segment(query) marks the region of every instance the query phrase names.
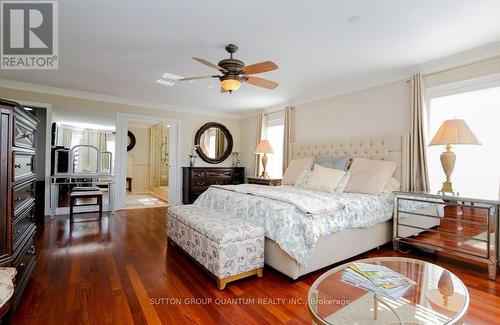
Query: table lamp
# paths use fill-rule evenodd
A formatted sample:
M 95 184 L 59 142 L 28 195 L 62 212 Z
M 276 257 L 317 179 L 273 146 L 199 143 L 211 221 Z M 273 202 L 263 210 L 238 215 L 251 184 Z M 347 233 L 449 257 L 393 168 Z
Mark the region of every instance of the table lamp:
M 262 178 L 267 178 L 269 177 L 266 170 L 267 161 L 267 157 L 266 154 L 269 153 L 273 153 L 273 150 L 271 145 L 268 140 L 261 140 L 257 146 L 255 150 L 256 155 L 257 154 L 263 154 L 262 158 L 261 158 L 263 169 L 263 170 L 260 176 Z
M 447 180 L 443 182 L 442 187 L 439 193 L 454 193 L 452 186 L 451 177 L 454 168 L 456 157 L 455 153 L 451 149 L 451 145 L 457 144 L 461 145 L 465 144 L 480 145 L 480 142 L 463 119 L 445 120 L 436 133 L 429 146 L 438 145 L 446 145 L 446 150 L 440 156 L 441 164 Z

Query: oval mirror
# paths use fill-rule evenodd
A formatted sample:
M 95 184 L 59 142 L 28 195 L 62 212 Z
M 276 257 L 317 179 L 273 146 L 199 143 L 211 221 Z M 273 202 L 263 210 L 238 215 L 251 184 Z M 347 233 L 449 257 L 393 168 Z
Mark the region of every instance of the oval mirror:
M 200 158 L 206 162 L 214 164 L 224 161 L 232 152 L 233 142 L 232 136 L 228 129 L 222 124 L 214 122 L 209 122 L 202 126 L 197 132 L 195 138 L 195 147 Z

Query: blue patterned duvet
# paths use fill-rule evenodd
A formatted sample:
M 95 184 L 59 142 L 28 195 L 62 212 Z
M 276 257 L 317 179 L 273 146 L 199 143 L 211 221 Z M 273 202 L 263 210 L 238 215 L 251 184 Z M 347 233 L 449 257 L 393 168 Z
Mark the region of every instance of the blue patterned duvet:
M 313 252 L 316 243 L 319 238 L 348 228 L 367 228 L 392 218 L 394 196 L 391 194 L 373 195 L 354 193 L 329 193 L 313 191 L 291 186 L 286 186 L 287 190 L 310 195 L 327 195 L 333 200 L 344 205 L 344 209 L 335 212 L 323 217 L 314 219 L 306 217 L 299 209 L 288 203 L 263 197 L 234 192 L 212 187 L 207 190 L 193 204 L 209 207 L 219 212 L 228 213 L 236 217 L 245 219 L 264 228 L 266 237 L 272 239 L 286 252 L 302 266 L 306 266 Z

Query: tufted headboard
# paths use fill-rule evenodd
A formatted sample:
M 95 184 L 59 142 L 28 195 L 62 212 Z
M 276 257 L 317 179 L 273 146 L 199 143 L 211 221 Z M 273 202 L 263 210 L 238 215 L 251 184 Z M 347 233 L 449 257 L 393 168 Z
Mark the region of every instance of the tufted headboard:
M 381 135 L 377 136 L 355 137 L 312 142 L 300 143 L 292 143 L 291 158 L 294 159 L 318 155 L 332 156 L 349 154 L 352 157 L 360 157 L 379 160 L 384 160 L 395 161 L 398 167 L 395 174 L 396 178 L 404 183 L 402 175 L 406 172 L 403 168 L 406 164 L 407 136 L 393 135 Z

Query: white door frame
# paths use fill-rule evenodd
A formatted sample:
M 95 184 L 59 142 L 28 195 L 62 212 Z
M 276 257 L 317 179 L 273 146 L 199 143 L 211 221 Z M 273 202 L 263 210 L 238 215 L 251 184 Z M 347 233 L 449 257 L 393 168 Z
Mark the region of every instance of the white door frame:
M 116 115 L 115 158 L 115 172 L 116 176 L 115 205 L 116 209 L 121 209 L 125 207 L 126 195 L 127 156 L 127 142 L 128 120 L 139 120 L 164 122 L 170 125 L 169 154 L 169 189 L 168 193 L 169 197 L 169 204 L 175 205 L 180 203 L 181 193 L 181 176 L 179 171 L 181 163 L 180 158 L 180 121 L 178 120 L 147 115 L 138 115 L 118 112 Z
M 20 100 L 12 100 L 17 102 L 22 105 L 46 108 L 46 134 L 45 167 L 45 180 L 44 211 L 44 215 L 47 216 L 51 214 L 51 199 L 50 195 L 51 191 L 51 181 L 50 177 L 51 167 L 51 147 L 52 149 L 51 141 L 52 135 L 51 131 L 51 127 L 53 122 L 52 117 L 52 104 L 36 102 Z

